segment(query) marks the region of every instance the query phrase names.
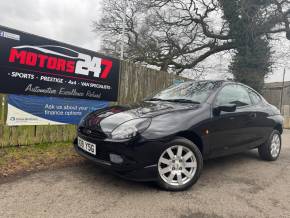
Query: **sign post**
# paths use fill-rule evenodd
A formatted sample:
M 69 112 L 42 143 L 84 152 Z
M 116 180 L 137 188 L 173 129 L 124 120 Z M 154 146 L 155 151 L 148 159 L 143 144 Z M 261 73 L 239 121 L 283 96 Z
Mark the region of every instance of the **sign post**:
M 286 69 L 284 68 L 283 74 L 283 78 L 281 91 L 280 102 L 280 110 L 282 114 L 283 104 L 284 90 L 285 79 Z

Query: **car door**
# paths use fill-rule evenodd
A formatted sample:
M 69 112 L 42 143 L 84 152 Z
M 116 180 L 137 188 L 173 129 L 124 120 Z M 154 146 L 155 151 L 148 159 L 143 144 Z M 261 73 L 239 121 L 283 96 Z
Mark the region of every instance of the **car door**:
M 260 145 L 266 141 L 270 131 L 271 131 L 271 128 L 269 128 L 268 111 L 268 109 L 263 102 L 262 99 L 259 94 L 257 94 L 254 90 L 250 89 L 248 89 L 249 94 L 253 104 L 253 110 L 255 111 L 256 115 L 256 119 L 251 123 L 253 131 L 256 133 L 255 138 L 254 145 Z
M 253 106 L 247 90 L 244 86 L 237 84 L 228 84 L 219 91 L 213 104 L 213 108 L 220 106 L 231 104 L 236 104 L 237 108 L 234 112 L 226 112 L 222 111 L 217 115 L 213 115 L 210 126 L 210 141 L 211 151 L 213 154 L 224 153 L 228 153 L 238 151 L 250 145 L 252 141 L 255 136 L 255 134 L 250 127 L 254 119 L 256 119 L 256 115 L 253 110 L 252 106 Z

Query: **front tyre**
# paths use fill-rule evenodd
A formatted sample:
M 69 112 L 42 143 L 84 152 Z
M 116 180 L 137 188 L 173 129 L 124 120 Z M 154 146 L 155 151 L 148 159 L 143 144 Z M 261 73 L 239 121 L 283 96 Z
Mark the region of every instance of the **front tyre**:
M 202 155 L 200 151 L 196 145 L 190 141 L 184 138 L 176 138 L 166 145 L 166 149 L 162 153 L 159 158 L 158 165 L 158 182 L 160 186 L 164 189 L 172 191 L 181 191 L 186 189 L 190 187 L 195 184 L 199 177 L 201 173 L 203 166 L 203 159 Z
M 279 131 L 275 130 L 274 130 L 269 137 L 266 143 L 265 143 L 258 148 L 259 156 L 260 154 L 261 159 L 269 161 L 274 161 L 278 159 L 281 149 L 281 135 Z

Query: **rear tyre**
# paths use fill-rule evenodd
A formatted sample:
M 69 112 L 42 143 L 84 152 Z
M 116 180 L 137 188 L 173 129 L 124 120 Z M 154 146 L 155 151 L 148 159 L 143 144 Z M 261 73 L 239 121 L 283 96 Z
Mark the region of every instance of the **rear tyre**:
M 273 131 L 266 142 L 258 148 L 259 156 L 260 154 L 261 159 L 268 161 L 273 161 L 277 160 L 280 154 L 281 148 L 281 135 L 279 131 L 275 130 L 273 130 Z
M 203 166 L 203 158 L 201 153 L 199 149 L 195 144 L 188 140 L 184 138 L 177 138 L 168 143 L 165 149 L 162 153 L 159 158 L 158 165 L 158 183 L 160 187 L 166 190 L 173 191 L 180 191 L 185 190 L 195 184 L 200 176 Z

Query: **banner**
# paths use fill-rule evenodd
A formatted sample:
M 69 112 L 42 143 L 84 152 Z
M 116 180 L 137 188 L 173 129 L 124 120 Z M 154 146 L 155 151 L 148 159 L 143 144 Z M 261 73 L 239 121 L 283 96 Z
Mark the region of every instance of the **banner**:
M 108 102 L 103 101 L 79 99 L 79 100 L 67 98 L 49 97 L 28 96 L 20 95 L 8 95 L 8 106 L 7 121 L 7 125 L 11 126 L 28 125 L 53 125 L 74 124 L 78 124 L 83 116 L 92 111 L 103 108 L 108 106 Z
M 31 95 L 43 96 L 64 97 L 100 100 L 116 101 L 118 96 L 119 70 L 119 60 L 88 50 L 45 38 L 0 26 L 0 93 Z

